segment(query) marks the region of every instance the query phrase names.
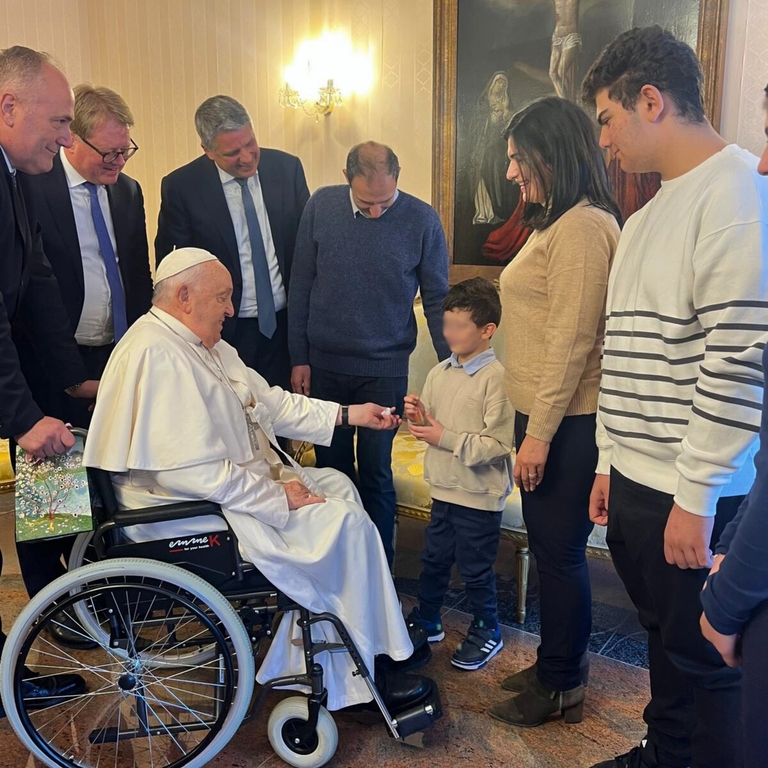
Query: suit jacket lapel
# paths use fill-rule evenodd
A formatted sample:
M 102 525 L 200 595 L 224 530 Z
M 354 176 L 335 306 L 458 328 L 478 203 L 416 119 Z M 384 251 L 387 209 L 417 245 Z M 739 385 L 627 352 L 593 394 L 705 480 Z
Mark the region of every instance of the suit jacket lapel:
M 80 286 L 84 291 L 84 281 L 82 259 L 68 181 L 60 157 L 55 157 L 52 171 L 40 177 L 40 182 L 51 217 L 58 230 L 74 271 L 78 279 Z
M 128 220 L 120 213 L 127 210 L 123 186 L 121 183 L 122 179 L 118 177 L 117 183 L 106 186 L 107 195 L 115 238 L 118 260 L 118 265 L 123 281 L 124 291 L 127 286 L 127 269 L 129 260 L 127 253 L 129 247 L 128 238 Z
M 237 275 L 241 275 L 240 259 L 236 236 L 223 188 L 216 164 L 206 158 L 207 162 L 203 165 L 204 181 L 198 189 L 205 211 L 210 213 L 218 228 L 226 246 L 230 262 L 227 266 Z
M 263 162 L 263 156 L 259 166 L 259 179 L 276 254 L 281 275 L 284 281 L 286 280 L 285 248 L 284 246 L 282 229 L 280 225 L 283 219 L 282 200 L 282 188 L 283 180 L 279 174 L 274 174 L 268 162 Z

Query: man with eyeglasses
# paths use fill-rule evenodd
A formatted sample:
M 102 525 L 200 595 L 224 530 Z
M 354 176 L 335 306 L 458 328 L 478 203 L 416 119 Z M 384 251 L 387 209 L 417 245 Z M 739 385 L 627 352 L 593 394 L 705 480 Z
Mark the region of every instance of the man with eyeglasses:
M 139 149 L 129 134 L 134 121 L 130 109 L 122 97 L 108 88 L 80 85 L 75 88 L 74 115 L 71 146 L 59 149 L 49 173 L 35 176 L 20 174 L 20 184 L 36 213 L 45 253 L 58 281 L 71 326 L 90 380 L 100 378 L 112 349 L 133 322 L 150 309 L 152 289 L 143 196 L 139 183 L 122 173 L 127 161 Z M 90 426 L 90 401 L 71 398 L 53 385 L 36 356 L 33 346 L 21 335 L 18 345 L 23 371 L 37 402 L 47 413 L 80 428 Z M 21 569 L 30 597 L 65 571 L 60 558 L 67 556 L 72 540 L 68 538 L 17 544 Z M 55 625 L 56 641 L 71 647 L 82 647 L 83 635 Z

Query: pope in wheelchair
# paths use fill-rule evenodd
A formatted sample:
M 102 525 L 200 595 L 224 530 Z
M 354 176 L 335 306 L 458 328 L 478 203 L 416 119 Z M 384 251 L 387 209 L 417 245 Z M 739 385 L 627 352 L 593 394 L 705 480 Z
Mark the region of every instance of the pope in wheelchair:
M 310 695 L 279 720 L 276 735 L 270 718 L 270 740 L 282 758 L 297 766 L 323 765 L 336 748 L 327 728 L 328 709 L 380 710 L 392 734 L 400 739 L 427 728 L 442 714 L 436 687 L 428 678 L 403 673 L 428 661 L 429 647 L 422 629 L 406 625 L 378 533 L 349 478 L 334 470 L 302 468 L 278 448 L 276 436 L 328 445 L 337 425 L 394 430 L 400 423 L 392 404 L 340 405 L 290 393 L 272 386 L 241 362 L 235 350 L 220 338 L 225 319 L 233 315 L 231 278 L 227 269 L 209 252 L 185 247 L 172 252 L 158 267 L 152 309 L 131 328 L 114 350 L 103 376 L 84 454 L 84 464 L 110 481 L 119 512 L 96 532 L 96 555 L 104 555 L 108 530 L 117 555 L 156 551 L 193 553 L 235 539 L 240 557 L 215 556 L 235 586 L 218 594 L 190 573 L 195 589 L 169 565 L 148 560 L 137 573 L 136 560 L 102 559 L 63 577 L 19 618 L 4 653 L 0 685 L 11 723 L 32 751 L 52 765 L 91 764 L 74 753 L 113 741 L 116 751 L 124 739 L 120 724 L 94 728 L 79 747 L 52 747 L 41 726 L 32 729 L 9 679 L 29 659 L 30 637 L 39 638 L 40 619 L 67 605 L 92 637 L 104 628 L 104 644 L 121 649 L 123 662 L 113 676 L 135 724 L 130 734 L 170 736 L 201 728 L 206 707 L 219 712 L 222 705 L 190 706 L 187 687 L 168 686 L 166 673 L 151 673 L 163 686 L 166 715 L 151 714 L 153 698 L 135 695 L 148 671 L 188 665 L 190 686 L 214 666 L 221 691 L 230 669 L 239 668 L 241 682 L 254 664 L 236 638 L 272 637 L 255 679 L 266 689 L 295 687 Z M 151 654 L 149 641 L 126 629 L 128 613 L 143 627 L 156 625 L 175 642 L 193 615 L 196 629 L 179 660 L 166 651 Z M 198 766 L 213 757 L 210 749 L 189 751 L 173 736 L 178 759 L 152 764 Z M 258 594 L 272 593 L 273 603 L 250 599 L 243 564 L 262 579 Z M 222 593 L 227 599 L 216 622 L 197 600 L 219 602 Z M 230 698 L 242 708 L 243 682 L 231 687 Z M 230 653 L 211 654 L 205 649 L 229 644 Z M 190 729 L 176 709 L 194 712 Z M 220 725 L 213 729 L 219 750 L 224 742 Z M 265 617 L 282 616 L 275 628 Z M 230 622 L 233 605 L 241 622 Z

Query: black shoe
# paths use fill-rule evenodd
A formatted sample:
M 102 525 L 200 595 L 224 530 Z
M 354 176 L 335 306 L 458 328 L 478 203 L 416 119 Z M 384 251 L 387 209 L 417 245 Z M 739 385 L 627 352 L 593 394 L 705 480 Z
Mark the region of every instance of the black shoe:
M 46 677 L 35 675 L 29 679 L 24 679 L 21 684 L 25 710 L 36 710 L 61 704 L 73 697 L 83 694 L 86 688 L 84 679 L 78 675 L 72 674 L 64 674 Z M 5 717 L 5 710 L 0 702 L 0 717 Z
M 378 670 L 375 675 L 375 684 L 388 710 L 392 714 L 417 704 L 425 699 L 433 691 L 433 684 L 430 679 L 417 675 L 410 675 L 382 670 Z M 342 711 L 353 714 L 373 713 L 375 717 L 372 721 L 366 720 L 366 722 L 378 722 L 380 712 L 375 700 L 364 704 L 347 707 Z
M 46 627 L 46 632 L 50 638 L 60 646 L 76 650 L 88 650 L 98 647 L 97 643 L 93 640 L 74 617 L 65 612 L 58 612 L 52 615 Z
M 524 727 L 535 727 L 543 724 L 558 712 L 562 713 L 565 722 L 571 724 L 581 722 L 583 717 L 583 706 L 585 690 L 582 685 L 567 691 L 551 691 L 543 686 L 537 680 L 525 690 L 516 696 L 491 707 L 487 712 L 493 718 L 509 724 Z
M 445 636 L 442 625 L 440 621 L 432 622 L 422 618 L 419 608 L 414 608 L 406 619 L 409 635 L 415 649 L 423 644 L 425 636 L 428 643 L 434 643 L 442 641 Z
M 422 629 L 423 635 L 423 639 L 417 648 L 414 642 L 414 651 L 412 655 L 406 659 L 401 661 L 395 661 L 386 655 L 380 655 L 375 658 L 376 671 L 398 672 L 402 673 L 414 670 L 424 666 L 429 663 L 432 657 L 432 650 L 428 641 L 426 631 Z
M 538 668 L 536 663 L 504 679 L 500 686 L 505 690 L 518 693 L 523 691 L 537 679 Z M 585 688 L 588 687 L 589 675 L 589 664 L 588 657 L 585 653 L 584 659 L 579 668 L 579 675 L 581 683 Z
M 426 697 L 432 690 L 431 682 L 428 678 L 418 675 L 403 674 L 396 672 L 386 672 L 376 675 L 375 681 L 380 694 L 390 712 L 396 712 L 410 706 L 414 706 Z
M 503 648 L 503 644 L 498 623 L 492 628 L 487 627 L 482 620 L 476 620 L 472 623 L 464 640 L 456 649 L 451 659 L 452 665 L 465 670 L 477 670 L 485 666 L 491 658 Z
M 644 739 L 640 746 L 633 747 L 628 753 L 616 757 L 610 760 L 600 762 L 592 766 L 592 768 L 665 768 L 653 756 L 651 747 L 646 748 L 648 743 Z

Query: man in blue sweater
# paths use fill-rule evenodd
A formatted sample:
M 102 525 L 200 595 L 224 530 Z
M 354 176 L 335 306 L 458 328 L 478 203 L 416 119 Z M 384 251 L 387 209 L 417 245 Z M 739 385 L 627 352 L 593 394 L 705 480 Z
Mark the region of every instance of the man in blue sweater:
M 768 398 L 764 398 L 760 437 L 760 449 L 755 457 L 756 477 L 752 489 L 733 520 L 726 528 L 716 547 L 715 563 L 701 597 L 704 609 L 701 624 L 703 635 L 713 643 L 728 665 L 743 667 L 742 701 L 744 768 L 764 767 L 768 750 L 768 730 L 765 726 L 765 692 L 768 687 L 768 568 L 768 526 L 765 521 L 768 510 Z M 758 169 L 761 175 L 768 176 L 768 144 L 762 155 Z M 768 139 L 768 86 L 766 86 L 766 135 Z M 763 354 L 763 370 L 768 370 L 768 347 Z
M 415 346 L 417 330 L 412 304 L 419 289 L 435 350 L 442 361 L 450 355 L 442 333 L 442 302 L 448 290 L 448 265 L 446 241 L 439 217 L 431 206 L 396 188 L 400 168 L 397 157 L 390 148 L 371 141 L 351 148 L 344 172 L 347 184 L 320 188 L 309 200 L 299 225 L 289 297 L 289 346 L 292 368 L 293 391 L 352 405 L 372 401 L 389 404 L 400 412 L 407 389 L 409 357 Z M 354 431 L 345 423 L 337 429 L 330 448 L 316 447 L 317 466 L 339 469 L 357 483 L 364 506 L 378 529 L 391 566 L 394 556 L 395 495 L 391 467 L 391 451 L 394 434 L 359 428 L 357 435 L 357 474 L 355 470 Z

